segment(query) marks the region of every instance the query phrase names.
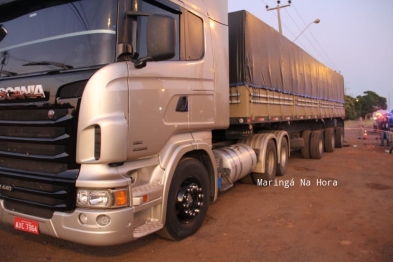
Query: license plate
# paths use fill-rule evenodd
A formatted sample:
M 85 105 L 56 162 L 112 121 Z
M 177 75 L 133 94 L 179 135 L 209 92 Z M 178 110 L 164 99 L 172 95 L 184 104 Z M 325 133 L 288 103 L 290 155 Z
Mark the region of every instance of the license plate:
M 18 230 L 35 234 L 39 234 L 39 226 L 38 222 L 27 219 L 16 217 L 14 219 L 14 227 L 17 231 Z

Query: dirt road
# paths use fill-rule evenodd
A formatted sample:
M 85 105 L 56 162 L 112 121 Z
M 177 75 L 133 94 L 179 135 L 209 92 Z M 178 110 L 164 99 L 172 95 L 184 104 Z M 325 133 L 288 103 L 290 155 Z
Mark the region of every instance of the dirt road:
M 209 207 L 208 215 L 202 228 L 194 235 L 180 242 L 166 241 L 155 235 L 148 236 L 139 240 L 115 247 L 94 247 L 84 246 L 56 239 L 42 235 L 38 236 L 16 231 L 10 226 L 0 225 L 0 253 L 2 261 L 185 261 L 393 261 L 393 155 L 386 153 L 387 147 L 380 147 L 375 135 L 369 132 L 367 140 L 358 140 L 356 129 L 346 129 L 346 139 L 348 146 L 331 153 L 325 153 L 321 160 L 310 160 L 302 159 L 299 153 L 292 152 L 287 173 L 284 177 L 278 178 L 277 184 L 269 187 L 261 187 L 236 183 L 234 188 L 220 195 L 218 201 Z

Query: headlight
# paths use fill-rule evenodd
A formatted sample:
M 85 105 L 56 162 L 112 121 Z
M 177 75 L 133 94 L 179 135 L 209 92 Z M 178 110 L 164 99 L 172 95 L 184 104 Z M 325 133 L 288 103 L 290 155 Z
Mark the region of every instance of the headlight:
M 104 189 L 100 190 L 94 189 L 77 189 L 77 195 L 76 204 L 78 207 L 101 208 L 114 208 L 126 206 L 128 205 L 128 190 L 125 188 L 121 189 Z

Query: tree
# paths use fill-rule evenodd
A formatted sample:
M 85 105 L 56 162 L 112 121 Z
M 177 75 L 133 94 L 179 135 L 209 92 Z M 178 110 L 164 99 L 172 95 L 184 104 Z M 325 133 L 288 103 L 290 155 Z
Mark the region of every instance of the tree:
M 363 117 L 365 117 L 365 115 L 370 114 L 379 109 L 386 109 L 387 107 L 387 102 L 386 98 L 382 97 L 379 96 L 379 95 L 372 91 L 365 91 L 364 94 L 366 95 L 362 96 L 357 96 L 357 97 L 355 105 L 355 109 L 358 114 Z
M 357 114 L 355 106 L 356 100 L 356 99 L 348 95 L 346 95 L 345 98 L 345 111 L 346 119 L 349 120 L 353 120 L 357 118 Z

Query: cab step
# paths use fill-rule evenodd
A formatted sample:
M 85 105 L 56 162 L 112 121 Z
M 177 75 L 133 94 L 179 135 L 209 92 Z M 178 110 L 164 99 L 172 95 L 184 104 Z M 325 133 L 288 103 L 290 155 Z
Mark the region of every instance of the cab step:
M 133 188 L 132 191 L 133 196 L 132 203 L 133 206 L 138 206 L 143 204 L 147 202 L 151 202 L 152 201 L 161 198 L 163 195 L 163 189 L 164 187 L 158 183 L 149 183 L 151 184 L 147 184 Z
M 147 222 L 143 225 L 136 228 L 135 228 L 133 232 L 134 238 L 139 238 L 147 235 L 157 231 L 163 228 L 163 224 L 161 222 L 155 221 L 151 221 Z

